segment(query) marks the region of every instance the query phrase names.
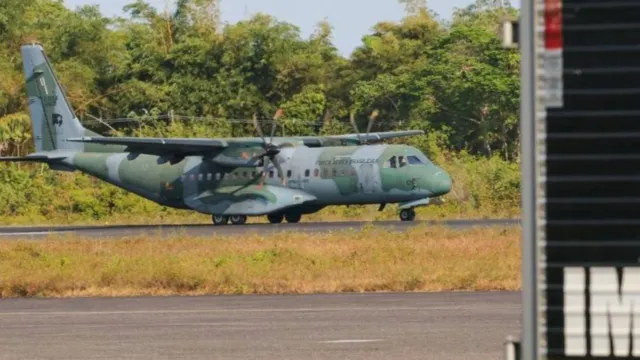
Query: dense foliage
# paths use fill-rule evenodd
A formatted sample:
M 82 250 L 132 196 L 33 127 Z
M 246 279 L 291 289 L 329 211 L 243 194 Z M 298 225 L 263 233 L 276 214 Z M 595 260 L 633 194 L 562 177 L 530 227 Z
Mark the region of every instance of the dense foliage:
M 231 26 L 219 24 L 218 0 L 179 0 L 174 12 L 160 12 L 142 0 L 137 0 L 125 7 L 128 18 L 105 18 L 96 6 L 84 6 L 73 11 L 54 0 L 3 0 L 0 6 L 0 155 L 23 155 L 33 150 L 19 50 L 20 44 L 34 40 L 43 43 L 77 113 L 86 126 L 103 134 L 145 136 L 256 136 L 248 118 L 269 119 L 279 107 L 284 110 L 281 133 L 301 135 L 352 132 L 347 120 L 353 111 L 361 129 L 365 129 L 369 112 L 378 108 L 380 116 L 372 130 L 423 129 L 427 135 L 406 140 L 422 149 L 453 174 L 455 185 L 445 209 L 451 213 L 492 215 L 517 211 L 519 200 L 519 128 L 518 123 L 519 91 L 519 53 L 501 48 L 498 33 L 499 22 L 506 12 L 515 13 L 515 9 L 498 5 L 503 1 L 483 0 L 456 12 L 450 22 L 441 21 L 419 1 L 404 0 L 408 15 L 399 23 L 382 22 L 377 24 L 348 59 L 340 55 L 332 42 L 331 24 L 320 22 L 311 38 L 303 39 L 297 27 L 261 13 Z M 0 164 L 0 214 L 6 223 L 19 216 L 32 219 L 71 215 L 96 219 L 119 215 L 172 212 L 83 175 L 54 173 L 42 165 Z M 131 119 L 104 123 L 96 119 Z

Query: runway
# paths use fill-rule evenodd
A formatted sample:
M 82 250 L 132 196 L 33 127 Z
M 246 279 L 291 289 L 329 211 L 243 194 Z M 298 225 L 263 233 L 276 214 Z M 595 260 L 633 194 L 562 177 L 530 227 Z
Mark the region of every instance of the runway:
M 405 222 L 397 221 L 363 222 L 335 222 L 284 224 L 248 224 L 240 226 L 229 225 L 225 226 L 216 226 L 205 224 L 166 225 L 131 225 L 109 226 L 70 226 L 48 227 L 0 227 L 0 240 L 4 238 L 18 237 L 23 238 L 27 237 L 40 238 L 53 234 L 64 234 L 71 233 L 84 236 L 97 238 L 133 236 L 151 234 L 161 237 L 166 237 L 177 234 L 183 234 L 189 236 L 232 235 L 252 233 L 266 234 L 287 231 L 312 232 L 323 232 L 353 229 L 360 229 L 364 226 L 370 224 L 383 227 L 392 230 L 402 231 L 423 224 L 436 226 L 441 225 L 459 229 L 463 228 L 497 226 L 519 226 L 520 220 L 516 219 L 484 219 L 482 220 L 458 220 Z
M 502 359 L 504 338 L 509 335 L 520 336 L 521 293 L 439 293 L 429 294 L 403 293 L 399 294 L 356 294 L 281 296 L 235 296 L 65 299 L 5 299 L 0 302 L 0 359 L 261 359 L 265 360 L 286 359 L 422 359 L 454 360 L 471 359 Z

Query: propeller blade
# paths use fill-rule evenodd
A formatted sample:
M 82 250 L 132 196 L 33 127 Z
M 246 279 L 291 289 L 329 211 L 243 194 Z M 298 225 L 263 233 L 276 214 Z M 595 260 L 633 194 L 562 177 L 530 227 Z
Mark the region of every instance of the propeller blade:
M 378 115 L 378 110 L 376 110 L 372 112 L 367 128 L 366 136 L 366 140 L 364 141 L 368 142 L 369 140 L 369 134 L 373 124 Z
M 260 182 L 260 186 L 263 186 L 265 181 L 267 177 L 267 169 L 269 162 L 269 157 L 265 156 L 263 163 L 262 177 L 261 178 Z
M 253 117 L 253 123 L 259 135 L 265 144 L 266 146 L 266 141 L 264 137 L 264 135 L 260 126 L 257 119 L 257 116 L 254 112 Z
M 272 123 L 271 134 L 270 139 L 270 143 L 274 142 L 273 141 L 273 137 L 275 136 L 275 132 L 278 124 L 277 120 L 282 117 L 283 113 L 284 113 L 282 109 L 278 109 L 274 115 Z
M 270 136 L 270 144 L 271 142 L 272 144 L 273 140 L 277 126 L 277 123 L 274 119 L 272 122 L 272 126 Z
M 357 136 L 358 141 L 361 142 L 360 134 L 355 121 L 354 113 L 352 110 L 350 113 L 350 122 L 354 129 Z
M 276 157 L 274 156 L 272 160 L 272 161 L 274 164 L 279 173 L 283 185 L 286 185 L 286 179 L 281 167 Z
M 278 120 L 284 113 L 284 111 L 283 110 L 279 108 L 276 112 L 274 116 L 274 120 Z

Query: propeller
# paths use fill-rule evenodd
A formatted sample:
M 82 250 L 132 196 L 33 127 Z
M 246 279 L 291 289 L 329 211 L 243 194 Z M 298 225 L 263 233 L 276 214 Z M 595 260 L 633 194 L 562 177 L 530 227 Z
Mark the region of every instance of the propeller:
M 276 157 L 281 150 L 278 146 L 273 144 L 273 139 L 277 126 L 277 120 L 283 115 L 283 111 L 279 108 L 273 118 L 270 136 L 270 141 L 267 143 L 262 129 L 258 123 L 257 118 L 254 113 L 253 122 L 259 135 L 263 141 L 264 153 L 263 153 L 257 157 L 263 157 L 263 166 L 262 177 L 260 182 L 260 186 L 263 185 L 266 178 L 266 172 L 265 170 L 268 166 L 269 162 L 272 162 L 277 169 L 283 185 L 287 184 L 284 173 Z
M 370 116 L 369 119 L 366 132 L 366 138 L 362 139 L 358 128 L 355 121 L 354 113 L 355 112 L 351 111 L 350 116 L 350 121 L 357 135 L 358 142 L 361 144 L 368 144 L 369 140 L 369 134 L 375 120 L 379 114 L 378 110 L 374 110 Z

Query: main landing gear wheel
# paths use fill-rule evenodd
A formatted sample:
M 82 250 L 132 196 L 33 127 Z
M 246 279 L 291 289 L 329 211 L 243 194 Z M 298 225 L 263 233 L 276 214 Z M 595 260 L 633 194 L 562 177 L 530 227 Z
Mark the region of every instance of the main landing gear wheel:
M 277 214 L 270 214 L 266 216 L 271 224 L 277 224 L 282 222 L 284 218 L 284 215 L 281 213 Z
M 217 215 L 213 215 L 212 218 L 214 225 L 225 225 L 228 223 L 229 219 L 229 217 L 227 216 Z
M 301 220 L 301 216 L 303 216 L 299 213 L 288 213 L 284 215 L 288 223 L 297 223 Z
M 402 209 L 400 213 L 400 219 L 403 221 L 412 221 L 415 219 L 416 215 L 415 210 L 413 209 Z
M 245 224 L 247 220 L 247 216 L 244 216 L 239 215 L 235 216 L 231 216 L 230 219 L 232 224 L 237 225 L 241 225 Z

